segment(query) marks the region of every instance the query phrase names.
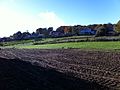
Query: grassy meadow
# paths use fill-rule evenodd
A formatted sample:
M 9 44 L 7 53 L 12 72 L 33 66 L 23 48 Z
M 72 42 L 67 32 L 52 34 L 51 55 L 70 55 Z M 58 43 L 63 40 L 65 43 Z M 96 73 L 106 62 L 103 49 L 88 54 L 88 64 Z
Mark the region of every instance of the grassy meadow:
M 20 45 L 10 46 L 6 46 L 12 48 L 13 47 L 23 49 L 21 48 L 30 49 L 35 49 L 33 48 L 42 49 L 63 49 L 72 48 L 87 49 L 97 49 L 101 50 L 99 49 L 106 50 L 119 50 L 120 48 L 120 42 L 118 41 L 114 42 L 110 41 L 112 42 L 76 42 L 64 43 L 50 44 L 35 45 Z
M 75 37 L 70 37 L 54 38 L 50 38 L 34 40 L 29 40 L 17 41 L 7 42 L 1 43 L 4 45 L 1 47 L 6 48 L 18 48 L 23 49 L 21 48 L 30 49 L 35 49 L 33 48 L 42 49 L 64 49 L 71 48 L 86 49 L 90 49 L 94 50 L 92 49 L 103 50 L 120 50 L 120 41 L 90 41 L 95 39 L 97 38 L 86 36 L 88 37 L 84 36 L 86 37 L 82 36 L 73 36 Z M 101 37 L 104 38 L 106 37 Z

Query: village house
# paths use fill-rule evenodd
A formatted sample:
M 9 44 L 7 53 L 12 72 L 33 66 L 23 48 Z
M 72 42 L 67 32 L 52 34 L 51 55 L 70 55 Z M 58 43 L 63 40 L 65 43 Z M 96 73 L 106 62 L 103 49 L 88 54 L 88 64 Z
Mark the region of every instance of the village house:
M 81 27 L 81 29 L 79 30 L 80 32 L 79 31 L 80 35 L 95 35 L 96 34 L 96 30 L 92 30 L 92 29 L 85 26 Z

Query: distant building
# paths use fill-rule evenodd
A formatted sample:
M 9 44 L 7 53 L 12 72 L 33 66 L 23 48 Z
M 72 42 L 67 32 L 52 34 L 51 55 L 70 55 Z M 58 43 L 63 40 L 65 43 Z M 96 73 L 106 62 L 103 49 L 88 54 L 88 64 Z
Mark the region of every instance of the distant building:
M 96 31 L 89 28 L 85 28 L 85 29 L 80 30 L 80 35 L 95 35 Z

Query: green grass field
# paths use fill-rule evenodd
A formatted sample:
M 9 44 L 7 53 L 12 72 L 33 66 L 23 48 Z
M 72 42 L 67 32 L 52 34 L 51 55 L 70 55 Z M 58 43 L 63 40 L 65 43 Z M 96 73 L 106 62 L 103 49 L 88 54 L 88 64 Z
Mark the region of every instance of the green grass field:
M 61 49 L 65 48 L 63 49 L 72 48 L 87 49 L 95 50 L 93 49 L 98 50 L 120 50 L 120 41 L 93 41 L 94 39 L 105 38 L 120 38 L 119 36 L 117 37 L 98 37 L 82 36 L 73 36 L 71 37 L 54 38 L 46 38 L 35 40 L 25 40 L 19 41 L 5 42 L 1 43 L 4 45 L 0 47 L 5 48 L 14 48 L 12 47 L 18 48 L 22 48 L 20 49 L 24 48 L 31 49 L 35 48 L 40 49 L 59 49 L 63 48 Z M 91 41 L 87 41 L 89 42 L 85 41 L 89 39 L 89 40 L 93 40 Z
M 65 49 L 69 48 L 73 48 L 86 49 L 90 49 L 105 50 L 119 50 L 120 48 L 120 41 L 113 41 L 115 42 L 109 41 L 111 42 L 76 42 L 64 43 L 50 44 L 36 45 L 20 45 L 10 46 L 8 47 L 22 48 L 31 49 L 35 48 L 40 49 L 56 49 L 65 48 Z

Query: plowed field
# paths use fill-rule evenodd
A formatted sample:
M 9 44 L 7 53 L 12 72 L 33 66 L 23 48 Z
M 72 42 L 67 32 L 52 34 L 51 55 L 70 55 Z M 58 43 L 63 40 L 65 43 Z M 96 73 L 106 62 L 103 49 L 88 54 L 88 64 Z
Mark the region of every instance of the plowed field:
M 0 52 L 0 90 L 7 90 L 9 89 L 14 90 L 18 89 L 23 90 L 119 90 L 120 88 L 120 52 L 100 51 L 91 51 L 75 49 L 51 49 L 53 50 L 47 49 L 1 49 Z

